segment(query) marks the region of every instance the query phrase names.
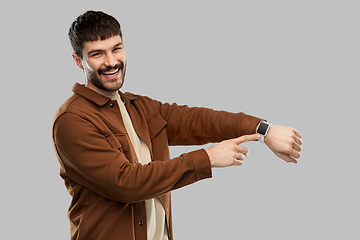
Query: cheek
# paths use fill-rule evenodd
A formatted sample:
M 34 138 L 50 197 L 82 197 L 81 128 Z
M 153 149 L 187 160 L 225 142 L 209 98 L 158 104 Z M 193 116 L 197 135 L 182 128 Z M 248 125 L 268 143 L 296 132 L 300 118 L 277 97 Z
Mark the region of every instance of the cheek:
M 125 63 L 126 61 L 126 55 L 124 51 L 121 52 L 116 54 L 115 56 L 118 61 Z
M 100 64 L 85 62 L 85 64 L 83 64 L 84 68 L 84 72 L 85 71 L 92 74 L 93 73 L 97 73 L 97 72 L 99 68 L 98 64 L 99 65 Z

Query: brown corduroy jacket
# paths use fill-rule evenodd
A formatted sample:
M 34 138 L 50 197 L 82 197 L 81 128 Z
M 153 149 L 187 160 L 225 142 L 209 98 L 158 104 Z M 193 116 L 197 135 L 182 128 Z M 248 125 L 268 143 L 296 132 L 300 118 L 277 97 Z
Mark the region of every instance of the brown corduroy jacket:
M 163 205 L 166 215 L 169 238 L 173 239 L 172 232 L 170 191 L 212 176 L 210 163 L 207 152 L 203 149 L 187 153 L 170 160 L 169 145 L 197 145 L 220 141 L 248 134 L 253 134 L 257 125 L 262 119 L 239 113 L 232 113 L 202 108 L 191 108 L 174 104 L 164 104 L 146 97 L 127 93 L 120 93 L 122 99 L 130 116 L 137 134 L 148 146 L 151 154 L 152 162 L 146 165 L 138 163 L 116 102 L 89 89 L 83 85 L 75 84 L 73 88 L 74 94 L 58 109 L 53 122 L 52 136 L 55 149 L 60 165 L 60 174 L 63 179 L 72 199 L 68 214 L 71 230 L 71 239 L 146 240 L 147 236 L 147 228 L 145 204 L 145 200 L 158 197 Z

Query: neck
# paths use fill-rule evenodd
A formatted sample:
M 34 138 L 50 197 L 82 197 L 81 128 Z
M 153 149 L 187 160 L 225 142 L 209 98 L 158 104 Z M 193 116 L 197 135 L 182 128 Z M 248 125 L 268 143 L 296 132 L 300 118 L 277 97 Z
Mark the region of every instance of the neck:
M 119 94 L 117 90 L 115 91 L 109 91 L 101 89 L 97 87 L 88 80 L 86 78 L 86 81 L 85 86 L 101 95 L 106 96 L 115 96 Z

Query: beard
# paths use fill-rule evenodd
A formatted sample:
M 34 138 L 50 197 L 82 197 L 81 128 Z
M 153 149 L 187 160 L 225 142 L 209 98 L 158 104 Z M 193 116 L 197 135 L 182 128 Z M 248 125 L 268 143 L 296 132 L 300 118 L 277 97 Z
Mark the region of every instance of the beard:
M 103 67 L 99 68 L 97 72 L 93 71 L 87 73 L 87 79 L 95 86 L 100 89 L 107 91 L 116 91 L 120 89 L 123 86 L 125 77 L 126 69 L 126 63 L 118 62 L 115 66 L 111 67 Z M 117 71 L 115 70 L 119 70 L 118 74 L 120 75 L 115 79 L 107 80 L 102 79 L 103 74 L 106 72 Z

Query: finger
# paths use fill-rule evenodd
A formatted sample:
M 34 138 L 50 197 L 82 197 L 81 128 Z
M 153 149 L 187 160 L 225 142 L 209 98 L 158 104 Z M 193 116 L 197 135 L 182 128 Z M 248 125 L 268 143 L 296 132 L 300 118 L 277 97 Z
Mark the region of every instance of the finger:
M 301 146 L 303 143 L 303 142 L 299 137 L 295 136 L 294 137 L 294 141 Z
M 277 156 L 285 161 L 289 163 L 292 162 L 296 164 L 297 162 L 298 161 L 289 155 L 284 153 L 276 153 Z
M 296 158 L 300 158 L 301 155 L 300 152 L 294 149 L 292 151 L 284 153 L 291 157 Z
M 236 138 L 234 139 L 236 144 L 239 145 L 239 144 L 251 141 L 258 141 L 256 140 L 260 139 L 261 135 L 259 134 L 254 134 L 250 135 L 244 135 L 238 138 Z
M 296 137 L 301 138 L 302 138 L 302 136 L 298 131 L 294 129 L 294 133 Z
M 292 147 L 293 147 L 293 149 L 299 152 L 301 152 L 302 149 L 300 145 L 296 143 L 294 143 Z
M 245 155 L 241 153 L 237 153 L 235 156 L 235 160 L 245 160 L 246 155 Z
M 242 166 L 243 165 L 243 161 L 239 160 L 235 160 L 234 164 L 232 165 L 237 166 Z
M 246 157 L 248 153 L 248 151 L 249 151 L 247 147 L 240 146 L 236 145 L 236 151 L 235 149 L 236 152 L 244 154 Z

